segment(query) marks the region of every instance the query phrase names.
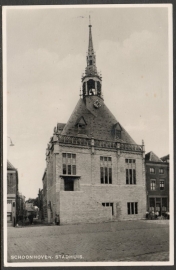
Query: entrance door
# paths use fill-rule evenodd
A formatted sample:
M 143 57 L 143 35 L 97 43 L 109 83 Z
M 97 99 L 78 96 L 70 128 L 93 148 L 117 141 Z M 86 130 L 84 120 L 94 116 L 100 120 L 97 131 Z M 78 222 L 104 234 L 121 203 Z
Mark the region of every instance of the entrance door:
M 159 214 L 160 217 L 161 215 L 161 203 L 160 202 L 156 202 L 156 212 L 160 213 Z

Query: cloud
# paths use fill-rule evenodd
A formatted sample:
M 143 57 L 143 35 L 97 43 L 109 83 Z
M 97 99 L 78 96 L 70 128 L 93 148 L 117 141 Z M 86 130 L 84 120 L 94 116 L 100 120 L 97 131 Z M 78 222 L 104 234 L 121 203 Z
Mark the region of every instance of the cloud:
M 43 84 L 48 83 L 52 84 L 60 82 L 61 86 L 63 82 L 67 84 L 70 80 L 69 79 L 69 73 L 72 78 L 81 77 L 81 70 L 78 71 L 75 67 L 79 66 L 79 69 L 85 61 L 80 54 L 75 55 L 67 54 L 64 58 L 60 59 L 59 54 L 52 52 L 48 51 L 42 48 L 40 49 L 30 49 L 22 54 L 15 55 L 14 57 L 7 62 L 7 70 L 8 82 L 9 88 L 12 88 L 12 85 L 18 87 L 22 86 L 25 87 L 31 84 L 35 85 L 43 83 Z M 78 73 L 79 71 L 79 77 Z

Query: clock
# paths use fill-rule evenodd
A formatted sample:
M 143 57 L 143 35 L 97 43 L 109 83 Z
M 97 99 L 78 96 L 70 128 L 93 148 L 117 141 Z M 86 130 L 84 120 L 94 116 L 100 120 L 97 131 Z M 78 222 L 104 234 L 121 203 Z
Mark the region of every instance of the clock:
M 98 99 L 93 103 L 95 104 L 93 104 L 96 109 L 97 109 L 102 106 L 101 105 L 101 104 Z

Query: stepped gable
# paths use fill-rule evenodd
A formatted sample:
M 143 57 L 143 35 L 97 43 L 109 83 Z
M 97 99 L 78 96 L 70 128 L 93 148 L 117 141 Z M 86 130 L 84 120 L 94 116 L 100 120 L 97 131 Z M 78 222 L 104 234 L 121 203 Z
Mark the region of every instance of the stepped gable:
M 85 99 L 80 99 L 77 104 L 74 110 L 62 132 L 63 135 L 79 136 L 78 130 L 78 126 L 77 125 L 79 121 L 79 119 L 84 119 L 85 123 L 84 130 L 84 136 L 93 137 L 96 139 L 113 141 L 115 140 L 113 131 L 114 125 L 118 123 L 118 122 L 114 116 L 107 107 L 104 103 L 104 101 L 96 96 L 90 96 Z M 122 126 L 120 124 L 121 130 L 121 137 L 120 141 L 127 143 L 133 144 L 137 144 L 134 141 Z M 97 108 L 94 107 L 94 102 L 98 99 L 101 103 L 101 107 Z
M 163 162 L 156 154 L 151 151 L 145 155 L 145 159 L 146 161 L 159 162 Z

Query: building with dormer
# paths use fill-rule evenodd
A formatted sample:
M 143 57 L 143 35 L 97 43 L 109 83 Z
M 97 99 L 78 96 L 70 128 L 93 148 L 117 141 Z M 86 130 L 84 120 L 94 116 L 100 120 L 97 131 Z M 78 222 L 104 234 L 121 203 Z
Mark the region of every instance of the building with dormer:
M 82 77 L 82 86 L 79 100 L 67 123 L 58 123 L 48 144 L 46 152 L 46 169 L 43 176 L 44 204 L 47 213 L 45 216 L 49 223 L 54 221 L 55 216 L 59 214 L 61 224 L 73 223 L 102 222 L 112 220 L 119 220 L 140 219 L 145 217 L 146 209 L 146 192 L 145 169 L 145 151 L 144 142 L 140 145 L 136 144 L 129 134 L 107 107 L 104 100 L 102 90 L 102 79 L 101 74 L 97 72 L 95 52 L 94 52 L 92 36 L 92 26 L 90 23 L 89 31 L 88 53 L 86 57 L 86 67 L 85 72 Z
M 149 212 L 154 211 L 154 212 L 158 212 L 159 216 L 165 215 L 166 212 L 169 212 L 169 155 L 159 158 L 156 154 L 151 151 L 145 155 L 146 171 L 146 177 L 147 199 L 147 209 Z

